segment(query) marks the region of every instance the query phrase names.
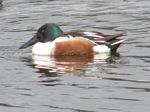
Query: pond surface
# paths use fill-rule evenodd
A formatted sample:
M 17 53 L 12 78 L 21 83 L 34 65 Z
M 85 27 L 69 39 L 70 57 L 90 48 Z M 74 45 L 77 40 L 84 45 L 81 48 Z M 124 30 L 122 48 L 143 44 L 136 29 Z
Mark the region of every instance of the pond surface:
M 0 5 L 0 111 L 3 112 L 142 112 L 150 112 L 150 33 L 150 0 L 68 0 L 5 0 L 2 7 Z M 123 38 L 127 39 L 125 43 L 118 49 L 118 55 L 114 57 L 107 57 L 104 55 L 96 57 L 59 57 L 55 58 L 51 57 L 42 57 L 32 56 L 31 51 L 31 47 L 22 51 L 18 49 L 22 44 L 31 38 L 39 27 L 45 23 L 57 23 L 64 31 L 81 29 L 91 31 L 99 31 L 105 33 L 125 32 L 127 34 Z

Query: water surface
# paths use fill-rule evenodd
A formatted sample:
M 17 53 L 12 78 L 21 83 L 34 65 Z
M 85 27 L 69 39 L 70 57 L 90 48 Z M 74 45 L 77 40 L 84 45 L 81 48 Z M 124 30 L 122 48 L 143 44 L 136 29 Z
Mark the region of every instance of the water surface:
M 0 111 L 4 112 L 50 112 L 119 112 L 148 112 L 150 109 L 149 105 L 150 103 L 149 99 L 150 95 L 150 54 L 149 50 L 150 34 L 150 10 L 149 12 L 150 1 L 148 0 L 103 0 L 38 0 L 5 0 L 2 7 L 0 5 L 0 75 Z M 125 43 L 118 50 L 117 56 L 107 57 L 104 55 L 96 57 L 56 57 L 58 58 L 50 57 L 39 57 L 31 55 L 31 48 L 23 50 L 18 49 L 22 44 L 32 37 L 38 28 L 45 23 L 51 23 L 57 23 L 65 31 L 81 29 L 85 30 L 98 31 L 105 33 L 125 32 L 127 35 L 123 37 L 127 39 Z

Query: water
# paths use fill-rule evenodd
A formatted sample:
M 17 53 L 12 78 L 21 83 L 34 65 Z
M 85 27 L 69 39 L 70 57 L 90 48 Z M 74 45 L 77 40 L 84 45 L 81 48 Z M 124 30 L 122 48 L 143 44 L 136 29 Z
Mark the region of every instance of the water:
M 149 98 L 150 96 L 150 54 L 149 50 L 150 34 L 150 12 L 149 8 L 150 4 L 149 0 L 104 0 L 57 0 L 5 0 L 3 4 L 0 8 L 0 77 L 0 111 L 3 112 L 142 112 L 149 112 L 150 108 L 149 106 L 150 102 Z M 128 40 L 118 49 L 118 56 L 112 57 L 101 56 L 101 58 L 86 57 L 59 57 L 55 58 L 45 57 L 44 58 L 32 56 L 30 48 L 23 50 L 18 50 L 19 47 L 25 42 L 32 37 L 38 28 L 45 23 L 49 23 L 52 22 L 59 24 L 61 28 L 65 31 L 78 29 L 100 31 L 104 33 L 126 32 L 127 36 L 123 36 Z

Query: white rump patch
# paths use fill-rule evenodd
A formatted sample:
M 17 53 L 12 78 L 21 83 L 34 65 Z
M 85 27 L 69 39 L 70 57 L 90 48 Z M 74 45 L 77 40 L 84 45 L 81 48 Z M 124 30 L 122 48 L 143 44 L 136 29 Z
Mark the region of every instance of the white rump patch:
M 108 46 L 104 45 L 97 45 L 93 47 L 93 49 L 96 54 L 105 53 L 110 53 L 110 48 Z

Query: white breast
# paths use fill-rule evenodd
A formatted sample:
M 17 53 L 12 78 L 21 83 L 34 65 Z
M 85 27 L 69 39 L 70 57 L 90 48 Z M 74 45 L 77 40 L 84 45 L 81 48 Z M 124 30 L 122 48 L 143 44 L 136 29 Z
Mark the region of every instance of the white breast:
M 39 42 L 35 44 L 32 49 L 32 53 L 36 55 L 52 55 L 52 54 L 54 50 L 54 46 L 55 48 L 54 44 L 50 43 L 51 42 L 43 43 Z
M 43 43 L 39 42 L 34 45 L 32 49 L 32 53 L 36 55 L 54 55 L 55 45 L 56 42 L 60 42 L 65 41 L 69 38 L 65 37 L 58 37 L 60 38 L 56 38 L 54 41 L 50 42 Z

